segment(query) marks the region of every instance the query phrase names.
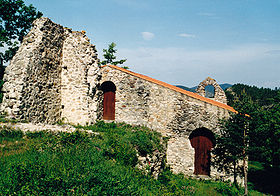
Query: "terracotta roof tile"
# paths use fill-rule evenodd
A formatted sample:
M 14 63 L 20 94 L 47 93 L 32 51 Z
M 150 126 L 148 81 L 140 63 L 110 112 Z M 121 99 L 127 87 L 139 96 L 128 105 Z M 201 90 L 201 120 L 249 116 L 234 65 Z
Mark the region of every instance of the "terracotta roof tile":
M 113 65 L 105 65 L 101 67 L 105 67 L 108 66 L 110 67 L 121 71 L 126 73 L 143 79 L 148 81 L 162 86 L 170 89 L 181 93 L 187 95 L 191 97 L 202 101 L 216 106 L 230 111 L 236 113 L 238 112 L 233 108 L 232 107 L 227 105 L 213 100 L 199 95 L 195 93 L 188 91 L 161 81 L 157 80 L 141 74 L 136 73 L 120 67 Z

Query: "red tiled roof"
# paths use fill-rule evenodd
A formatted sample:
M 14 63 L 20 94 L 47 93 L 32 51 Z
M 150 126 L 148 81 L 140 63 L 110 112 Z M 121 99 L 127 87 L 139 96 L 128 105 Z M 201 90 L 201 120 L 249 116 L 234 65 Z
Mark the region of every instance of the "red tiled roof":
M 157 80 L 141 74 L 136 73 L 120 67 L 113 65 L 105 65 L 101 67 L 105 67 L 108 66 L 110 67 L 121 71 L 126 73 L 137 77 L 148 81 L 159 85 L 170 89 L 181 93 L 187 95 L 191 97 L 202 101 L 216 106 L 230 111 L 236 113 L 238 112 L 233 108 L 232 107 L 227 105 L 213 100 L 199 95 L 195 93 L 188 91 L 161 81 Z

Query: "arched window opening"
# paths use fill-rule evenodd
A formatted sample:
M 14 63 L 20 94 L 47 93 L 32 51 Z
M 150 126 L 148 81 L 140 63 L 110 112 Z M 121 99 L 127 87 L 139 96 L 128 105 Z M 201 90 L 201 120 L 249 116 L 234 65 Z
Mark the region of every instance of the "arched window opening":
M 205 88 L 205 97 L 208 98 L 214 98 L 215 93 L 215 89 L 213 85 L 207 85 Z
M 194 174 L 199 175 L 206 175 L 210 176 L 210 164 L 211 156 L 210 152 L 211 150 L 215 145 L 215 138 L 212 132 L 209 130 L 205 128 L 200 128 L 195 130 L 194 130 L 189 137 L 192 146 L 195 150 L 194 172 Z
M 115 120 L 115 95 L 116 87 L 113 82 L 109 81 L 107 81 L 103 83 L 102 82 L 101 89 L 103 92 L 103 119 L 106 120 Z

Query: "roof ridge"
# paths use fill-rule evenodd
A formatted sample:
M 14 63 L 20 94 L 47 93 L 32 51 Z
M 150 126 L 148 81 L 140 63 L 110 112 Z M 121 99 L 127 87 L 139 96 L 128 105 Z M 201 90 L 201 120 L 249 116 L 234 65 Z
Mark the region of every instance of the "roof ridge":
M 115 69 L 119 70 L 134 76 L 141 78 L 145 80 L 162 86 L 170 89 L 181 93 L 187 95 L 191 97 L 202 101 L 216 106 L 230 111 L 236 113 L 238 112 L 232 107 L 226 104 L 204 97 L 193 92 L 188 91 L 175 86 L 152 78 L 138 73 L 133 72 L 129 70 L 119 67 L 115 65 L 104 65 L 100 67 L 102 68 L 108 66 Z

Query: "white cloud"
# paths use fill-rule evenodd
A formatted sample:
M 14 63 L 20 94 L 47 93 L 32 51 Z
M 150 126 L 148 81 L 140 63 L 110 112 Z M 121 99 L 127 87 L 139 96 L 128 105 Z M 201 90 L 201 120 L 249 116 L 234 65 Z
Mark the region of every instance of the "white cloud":
M 221 18 L 214 13 L 206 12 L 200 12 L 196 14 L 199 16 L 206 17 L 212 19 L 217 19 Z
M 141 34 L 144 40 L 152 40 L 155 36 L 153 33 L 149 32 L 141 32 Z
M 125 64 L 130 67 L 132 71 L 144 74 L 171 84 L 182 84 L 190 87 L 198 84 L 207 77 L 210 76 L 216 79 L 220 83 L 243 83 L 247 84 L 273 88 L 276 86 L 280 87 L 280 82 L 279 78 L 280 68 L 279 63 L 280 59 L 280 55 L 271 55 L 267 54 L 267 51 L 279 51 L 280 45 L 250 44 L 252 45 L 242 45 L 226 49 L 214 50 L 205 50 L 195 51 L 182 48 L 146 48 L 124 49 L 119 49 L 119 56 L 129 59 Z
M 196 36 L 192 34 L 182 33 L 178 35 L 181 37 L 190 38 L 195 38 Z

